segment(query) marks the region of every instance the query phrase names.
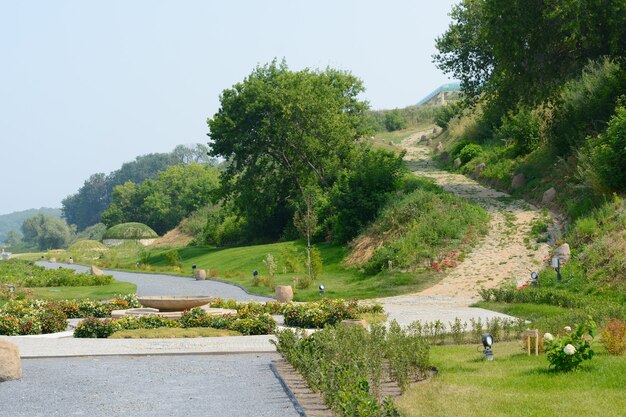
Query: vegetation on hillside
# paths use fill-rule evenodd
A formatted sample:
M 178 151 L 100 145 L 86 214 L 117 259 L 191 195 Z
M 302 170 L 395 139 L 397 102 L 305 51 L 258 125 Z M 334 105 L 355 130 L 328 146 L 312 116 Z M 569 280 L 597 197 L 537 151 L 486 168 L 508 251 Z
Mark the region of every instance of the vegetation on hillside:
M 157 174 L 171 166 L 184 164 L 197 163 L 214 165 L 218 162 L 207 155 L 208 148 L 202 144 L 189 145 L 191 146 L 179 145 L 171 153 L 153 153 L 139 156 L 133 161 L 124 163 L 121 168 L 107 175 L 103 173 L 97 173 L 90 176 L 76 193 L 66 197 L 62 202 L 63 216 L 69 224 L 76 225 L 79 232 L 100 222 L 102 213 L 109 207 L 113 193 L 115 187 L 130 181 L 136 184 L 141 184 L 145 179 L 155 178 Z
M 157 233 L 148 226 L 144 224 L 136 222 L 131 222 L 127 223 L 123 223 L 115 225 L 108 229 L 103 236 L 103 239 L 149 239 L 158 237 Z

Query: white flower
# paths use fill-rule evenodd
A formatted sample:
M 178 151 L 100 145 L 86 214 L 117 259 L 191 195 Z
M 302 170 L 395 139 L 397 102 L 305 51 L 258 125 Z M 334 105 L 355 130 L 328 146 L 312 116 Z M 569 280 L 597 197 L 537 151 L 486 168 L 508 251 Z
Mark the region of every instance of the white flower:
M 572 330 L 573 329 L 569 326 L 565 326 L 564 329 L 566 332 L 571 332 Z
M 576 348 L 572 345 L 570 344 L 568 344 L 564 347 L 563 352 L 568 355 L 572 355 L 576 352 Z
M 543 337 L 545 341 L 550 341 L 554 340 L 554 339 L 553 335 L 549 333 L 545 333 Z

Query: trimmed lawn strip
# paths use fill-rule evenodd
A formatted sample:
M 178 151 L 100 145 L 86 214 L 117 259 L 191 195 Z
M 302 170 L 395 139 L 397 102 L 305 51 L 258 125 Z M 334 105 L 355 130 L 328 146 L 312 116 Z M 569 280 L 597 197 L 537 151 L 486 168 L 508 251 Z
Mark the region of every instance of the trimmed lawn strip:
M 125 330 L 119 331 L 112 334 L 109 338 L 116 339 L 130 339 L 153 338 L 187 338 L 210 337 L 241 336 L 241 333 L 232 330 L 208 328 L 163 328 Z
M 138 290 L 135 284 L 124 282 L 114 280 L 112 284 L 100 286 L 57 287 L 42 287 L 32 288 L 33 294 L 33 298 L 48 299 L 80 299 L 105 300 L 113 298 L 115 294 L 134 294 Z
M 425 382 L 414 385 L 396 403 L 404 416 L 475 416 L 479 415 L 500 416 L 557 416 L 574 415 L 597 416 L 619 416 L 626 408 L 626 386 L 623 379 L 626 374 L 626 356 L 617 357 L 606 354 L 598 340 L 592 345 L 597 354 L 592 360 L 584 363 L 578 372 L 557 374 L 549 370 L 545 355 L 529 357 L 522 351 L 520 342 L 495 343 L 494 348 L 495 358 L 493 362 L 487 362 L 482 359 L 482 347 L 462 345 L 448 346 L 432 346 L 431 351 L 431 363 L 439 369 L 438 376 Z

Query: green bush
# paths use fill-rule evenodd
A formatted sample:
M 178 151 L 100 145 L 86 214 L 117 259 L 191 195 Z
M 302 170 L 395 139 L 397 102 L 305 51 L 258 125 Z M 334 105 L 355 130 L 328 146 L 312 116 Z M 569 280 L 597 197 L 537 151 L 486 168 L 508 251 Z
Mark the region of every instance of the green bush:
M 399 109 L 396 109 L 385 112 L 384 123 L 386 130 L 390 132 L 407 128 L 408 124 Z
M 117 330 L 113 320 L 109 319 L 101 319 L 90 317 L 80 322 L 74 330 L 74 337 L 79 338 L 107 338 Z
M 595 333 L 595 323 L 589 321 L 586 325 L 576 326 L 574 330 L 567 334 L 561 337 L 555 338 L 549 333 L 544 335 L 544 349 L 551 367 L 558 371 L 570 371 L 575 369 L 585 360 L 590 360 L 594 356 L 594 352 L 591 348 L 591 342 Z
M 483 151 L 481 146 L 477 144 L 469 144 L 464 146 L 459 153 L 459 157 L 464 165 L 465 164 L 476 157 L 480 155 Z
M 618 97 L 626 93 L 626 77 L 620 64 L 608 58 L 598 62 L 590 62 L 585 68 L 581 77 L 565 84 L 560 97 L 557 101 L 549 128 L 550 139 L 557 149 L 559 155 L 563 155 L 582 144 L 587 136 L 594 136 L 603 131 L 610 118 L 614 113 Z
M 390 398 L 381 398 L 380 390 L 383 379 L 389 377 L 397 381 L 403 390 L 411 380 L 424 374 L 428 368 L 429 354 L 429 343 L 422 337 L 403 330 L 393 321 L 388 333 L 383 325 L 373 325 L 369 333 L 359 326 L 349 326 L 327 327 L 305 338 L 302 333 L 294 332 L 288 329 L 278 333 L 277 349 L 291 365 L 299 371 L 313 390 L 321 392 L 326 402 L 337 415 L 355 417 L 397 416 L 398 412 Z
M 451 119 L 460 115 L 462 110 L 461 103 L 458 101 L 456 102 L 449 103 L 443 106 L 439 107 L 434 119 L 436 124 L 443 129 L 447 129 L 448 126 Z
M 4 314 L 0 314 L 0 335 L 15 336 L 20 334 L 20 322 L 17 318 L 7 314 L 2 313 Z
M 513 146 L 515 155 L 524 155 L 533 151 L 539 144 L 541 140 L 541 123 L 538 117 L 531 111 L 525 108 L 515 111 L 511 111 L 502 118 L 502 123 L 495 133 L 497 138 L 501 139 Z
M 273 333 L 276 327 L 276 322 L 269 314 L 265 313 L 256 314 L 243 309 L 235 316 L 210 315 L 205 311 L 199 308 L 195 308 L 184 312 L 179 320 L 180 326 L 184 328 L 203 327 L 209 327 L 219 329 L 225 329 L 237 331 L 245 335 L 260 335 Z
M 626 191 L 626 107 L 619 106 L 616 110 L 609 122 L 606 132 L 591 140 L 591 163 L 595 171 L 600 179 L 606 186 L 612 190 L 621 192 Z
M 37 317 L 41 325 L 41 332 L 45 334 L 50 333 L 55 333 L 63 331 L 67 328 L 67 317 L 60 306 L 54 302 L 50 302 L 46 307 L 38 310 Z
M 322 328 L 327 325 L 334 325 L 345 319 L 355 319 L 360 317 L 363 311 L 359 306 L 356 300 L 346 301 L 339 299 L 333 300 L 325 299 L 317 303 L 295 304 L 290 304 L 286 306 L 283 313 L 285 325 L 293 327 L 310 328 Z
M 15 259 L 11 259 L 10 261 L 0 262 L 0 282 L 16 284 L 18 283 L 28 287 L 78 286 L 108 285 L 114 280 L 110 275 L 99 275 L 79 274 L 70 269 L 65 268 L 53 269 L 48 269 L 35 265 L 31 262 Z
M 25 316 L 18 319 L 19 323 L 19 335 L 35 335 L 42 334 L 43 332 L 42 324 L 39 317 L 35 316 Z

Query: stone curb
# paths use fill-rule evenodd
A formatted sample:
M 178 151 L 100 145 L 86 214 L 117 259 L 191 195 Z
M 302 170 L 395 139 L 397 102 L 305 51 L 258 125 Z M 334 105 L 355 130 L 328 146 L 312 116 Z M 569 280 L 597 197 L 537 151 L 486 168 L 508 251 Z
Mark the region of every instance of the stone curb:
M 335 416 L 325 403 L 320 393 L 313 392 L 308 386 L 299 372 L 294 369 L 286 360 L 281 358 L 273 361 L 270 366 L 280 381 L 296 409 L 302 416 L 317 417 L 332 417 Z

